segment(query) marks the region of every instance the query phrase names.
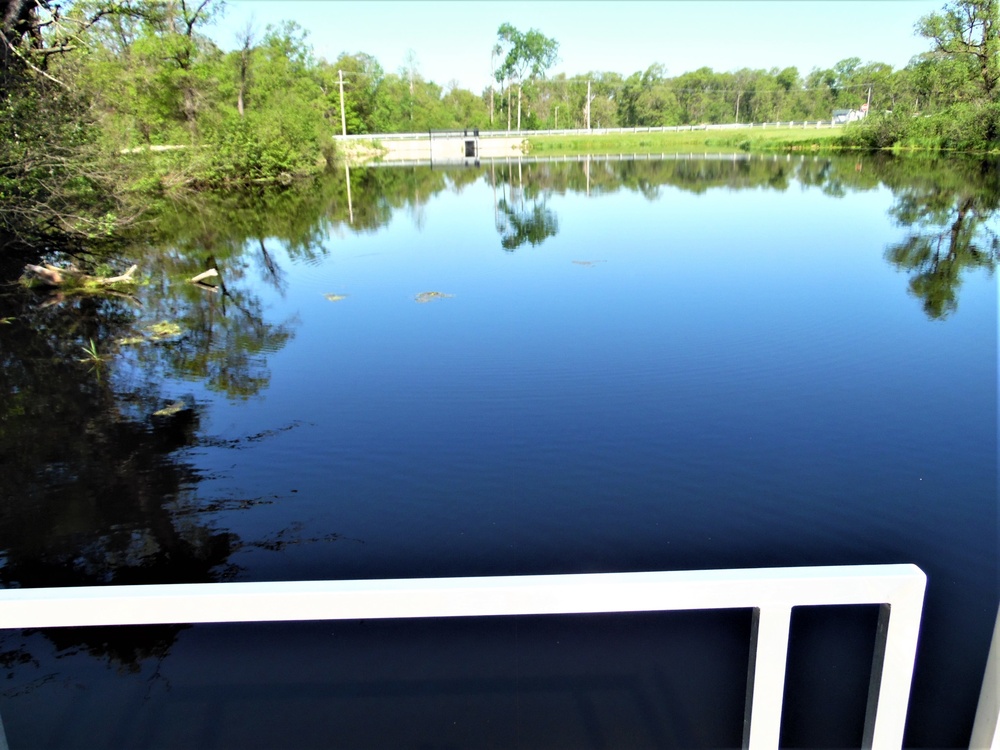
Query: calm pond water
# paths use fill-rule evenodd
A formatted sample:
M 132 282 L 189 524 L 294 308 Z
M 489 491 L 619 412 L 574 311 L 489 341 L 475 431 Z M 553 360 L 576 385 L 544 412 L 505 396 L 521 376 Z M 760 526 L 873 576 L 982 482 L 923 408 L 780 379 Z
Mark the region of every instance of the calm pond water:
M 175 582 L 449 576 L 912 562 L 928 573 L 928 592 L 907 735 L 911 747 L 966 747 L 998 602 L 997 423 L 997 293 L 1000 172 L 996 163 L 807 156 L 486 162 L 478 167 L 357 168 L 301 189 L 239 197 L 198 196 L 158 207 L 154 241 L 130 252 L 149 281 L 132 298 L 45 297 L 5 287 L 0 302 L 0 586 L 22 587 Z M 267 747 L 558 748 L 720 747 L 740 745 L 750 614 L 723 613 L 19 631 L 0 634 L 0 711 L 12 748 Z M 859 746 L 876 613 L 866 608 L 798 609 L 793 618 L 783 744 L 808 747 Z M 211 267 L 220 273 L 203 288 L 186 280 Z M 81 349 L 92 341 L 103 360 L 90 361 Z

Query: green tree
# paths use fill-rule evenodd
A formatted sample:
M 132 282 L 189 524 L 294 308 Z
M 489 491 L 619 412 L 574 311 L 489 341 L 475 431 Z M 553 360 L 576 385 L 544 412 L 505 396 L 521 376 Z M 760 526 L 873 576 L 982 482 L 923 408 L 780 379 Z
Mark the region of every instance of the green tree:
M 997 101 L 1000 84 L 1000 2 L 996 0 L 954 0 L 945 5 L 942 12 L 929 14 L 918 21 L 915 28 L 917 33 L 932 41 L 936 54 L 958 61 L 967 67 L 969 80 L 975 80 L 981 96 L 988 101 Z
M 227 83 L 217 108 L 219 122 L 211 137 L 210 175 L 213 179 L 246 181 L 308 172 L 318 164 L 328 161 L 331 144 L 328 134 L 330 127 L 324 116 L 324 94 L 315 74 L 316 64 L 304 29 L 290 21 L 276 26 L 268 25 L 259 46 L 253 49 L 254 68 L 252 78 L 244 76 L 245 48 L 230 53 L 227 68 L 239 74 L 224 76 Z M 245 106 L 241 113 L 239 104 L 245 97 Z
M 385 92 L 384 88 L 385 72 L 378 60 L 369 54 L 359 52 L 355 54 L 342 53 L 332 65 L 324 62 L 320 62 L 319 71 L 331 110 L 336 111 L 339 119 L 339 73 L 343 74 L 344 104 L 348 133 L 357 134 L 391 132 L 393 124 L 386 121 Z
M 918 55 L 912 59 L 906 70 L 907 91 L 912 100 L 912 111 L 926 114 L 939 112 L 960 101 L 968 101 L 976 97 L 976 86 L 969 80 L 967 67 L 960 61 L 929 52 Z
M 9 0 L 0 16 L 0 248 L 32 254 L 32 244 L 44 240 L 48 248 L 93 246 L 123 224 L 128 210 L 120 186 L 120 166 L 100 148 L 98 124 L 85 92 L 78 86 L 78 59 L 74 54 L 94 25 L 106 16 L 144 11 L 144 4 L 123 2 L 75 4 L 63 9 L 48 0 Z
M 619 121 L 623 127 L 663 126 L 679 124 L 680 110 L 675 96 L 667 82 L 664 65 L 657 63 L 648 67 L 646 71 L 634 73 L 625 80 L 617 97 L 617 111 Z
M 709 67 L 703 67 L 695 71 L 685 73 L 672 80 L 672 86 L 682 113 L 682 122 L 690 124 L 716 123 L 730 120 L 732 116 L 729 106 L 724 100 L 722 93 L 726 90 L 725 81 Z
M 444 96 L 442 104 L 451 115 L 456 128 L 486 128 L 489 123 L 489 115 L 487 106 L 482 97 L 478 97 L 468 90 L 459 88 L 453 86 Z
M 545 36 L 535 28 L 523 33 L 509 23 L 504 23 L 498 28 L 497 37 L 501 49 L 506 51 L 506 55 L 495 74 L 497 82 L 516 82 L 518 89 L 518 109 L 517 130 L 521 129 L 522 88 L 525 80 L 534 81 L 544 77 L 547 70 L 555 63 L 558 53 L 558 42 Z

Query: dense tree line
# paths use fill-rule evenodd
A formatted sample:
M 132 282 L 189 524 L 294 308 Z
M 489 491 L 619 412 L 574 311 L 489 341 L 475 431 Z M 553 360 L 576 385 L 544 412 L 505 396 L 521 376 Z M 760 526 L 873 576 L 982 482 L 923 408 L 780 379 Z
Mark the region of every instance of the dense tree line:
M 225 10 L 222 0 L 7 0 L 0 17 L 0 228 L 4 238 L 77 237 L 91 243 L 117 232 L 132 214 L 129 191 L 281 180 L 325 168 L 335 157 L 334 135 L 469 128 L 506 129 L 637 127 L 713 123 L 830 119 L 833 109 L 870 109 L 866 123 L 851 134 L 853 144 L 872 148 L 908 143 L 933 147 L 984 148 L 997 141 L 1000 124 L 997 94 L 999 76 L 997 0 L 956 0 L 916 23 L 931 48 L 898 71 L 886 64 L 847 57 L 829 69 L 743 69 L 725 72 L 704 68 L 671 76 L 659 62 L 629 75 L 605 71 L 546 77 L 557 56 L 558 43 L 535 29 L 524 31 L 503 23 L 489 50 L 495 78 L 479 93 L 426 80 L 412 51 L 399 71 L 387 72 L 376 58 L 363 52 L 344 53 L 332 62 L 315 56 L 305 30 L 294 23 L 240 30 L 235 48 L 224 52 L 205 33 Z

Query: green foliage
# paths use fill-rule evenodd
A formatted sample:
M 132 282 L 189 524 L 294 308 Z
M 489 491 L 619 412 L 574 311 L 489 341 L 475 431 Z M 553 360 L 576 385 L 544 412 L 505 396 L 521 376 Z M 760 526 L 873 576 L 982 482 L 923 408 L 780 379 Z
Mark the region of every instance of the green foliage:
M 974 102 L 956 104 L 936 114 L 919 116 L 901 112 L 875 114 L 848 126 L 845 130 L 842 143 L 851 147 L 871 149 L 909 149 L 990 152 L 1000 150 L 1000 102 Z
M 88 345 L 80 347 L 85 355 L 84 361 L 95 363 L 101 362 L 103 358 L 99 352 L 93 339 L 91 338 Z
M 248 27 L 237 50 L 225 53 L 203 34 L 222 9 L 222 0 L 192 3 L 175 0 L 16 0 L 0 20 L 11 53 L 0 58 L 0 241 L 96 243 L 115 239 L 137 212 L 132 196 L 176 188 L 287 180 L 322 170 L 335 160 L 334 134 L 341 131 L 341 108 L 350 134 L 516 126 L 524 129 L 646 127 L 711 123 L 828 120 L 834 108 L 857 109 L 870 100 L 870 117 L 848 128 L 839 146 L 870 149 L 991 150 L 1000 149 L 1000 0 L 953 0 L 915 26 L 933 47 L 902 69 L 854 57 L 802 74 L 795 67 L 718 72 L 706 67 L 671 77 L 659 63 L 627 76 L 607 70 L 545 78 L 558 55 L 558 43 L 534 28 L 523 32 L 507 22 L 499 26 L 491 60 L 498 89 L 476 93 L 423 79 L 412 51 L 399 73 L 387 73 L 376 58 L 363 52 L 345 53 L 332 63 L 315 57 L 306 31 L 290 21 L 266 28 L 261 36 Z M 701 137 L 693 148 L 750 150 L 809 146 L 827 140 L 817 132 L 798 144 L 766 135 L 739 133 Z M 587 146 L 580 139 L 569 148 L 615 148 L 607 140 Z M 656 151 L 656 142 L 637 147 Z
M 498 29 L 494 53 L 503 56 L 500 65 L 494 72 L 494 78 L 506 92 L 506 111 L 509 122 L 513 107 L 511 87 L 516 85 L 517 117 L 516 127 L 520 129 L 523 125 L 521 115 L 522 107 L 530 113 L 536 90 L 531 84 L 545 77 L 547 70 L 555 63 L 558 53 L 558 42 L 554 39 L 548 38 L 535 28 L 523 33 L 510 23 L 502 23 Z M 501 107 L 504 107 L 504 97 L 500 97 Z M 526 90 L 529 96 L 522 102 Z
M 44 79 L 38 80 L 30 70 L 7 76 L 7 86 L 0 95 L 0 244 L 30 245 L 42 241 L 76 248 L 82 243 L 103 241 L 119 228 L 120 219 L 128 213 L 115 191 L 121 177 L 119 168 L 98 145 L 99 132 L 90 118 L 86 100 L 78 93 Z
M 507 52 L 495 75 L 498 82 L 512 80 L 522 84 L 525 79 L 535 79 L 544 77 L 545 73 L 556 61 L 558 54 L 558 42 L 545 36 L 539 31 L 533 28 L 526 32 L 522 32 L 509 23 L 503 23 L 498 29 L 497 35 L 498 45 Z
M 911 124 L 912 116 L 899 112 L 890 112 L 871 115 L 860 121 L 854 123 L 850 123 L 844 137 L 846 144 L 857 147 L 875 150 L 889 148 L 901 141 Z
M 590 153 L 732 153 L 738 151 L 759 151 L 835 149 L 840 145 L 841 129 L 835 128 L 818 130 L 814 128 L 745 128 L 743 129 L 708 131 L 699 129 L 659 132 L 624 133 L 607 135 L 573 136 L 534 136 L 528 139 L 528 150 L 532 153 L 548 155 L 582 155 Z
M 664 67 L 659 64 L 653 64 L 643 73 L 635 73 L 626 79 L 617 98 L 617 113 L 619 122 L 625 127 L 636 126 L 670 126 L 680 123 L 681 111 L 676 97 L 666 80 Z
M 1000 2 L 996 0 L 953 0 L 945 5 L 942 12 L 929 14 L 918 21 L 916 28 L 918 33 L 933 42 L 935 52 L 951 60 L 965 69 L 964 79 L 974 82 L 981 97 L 990 101 L 995 100 L 1000 89 Z
M 206 176 L 209 181 L 244 181 L 265 180 L 311 172 L 320 164 L 325 164 L 324 139 L 325 123 L 319 111 L 311 107 L 291 90 L 279 90 L 260 97 L 262 104 L 249 110 L 243 118 L 230 112 L 209 138 L 210 156 Z

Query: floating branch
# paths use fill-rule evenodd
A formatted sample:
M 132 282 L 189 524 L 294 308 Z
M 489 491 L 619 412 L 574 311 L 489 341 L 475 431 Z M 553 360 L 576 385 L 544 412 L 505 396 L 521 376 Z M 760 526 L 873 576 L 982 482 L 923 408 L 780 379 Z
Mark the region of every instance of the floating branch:
M 215 277 L 219 276 L 217 269 L 211 268 L 189 279 L 190 282 L 197 284 L 207 278 Z
M 32 264 L 26 264 L 25 271 L 28 283 L 33 283 L 53 287 L 62 287 L 71 286 L 85 291 L 89 288 L 101 287 L 124 283 L 138 283 L 133 276 L 138 269 L 138 265 L 133 265 L 123 274 L 111 277 L 100 277 L 87 274 L 73 267 L 62 268 L 46 264 L 41 266 Z

